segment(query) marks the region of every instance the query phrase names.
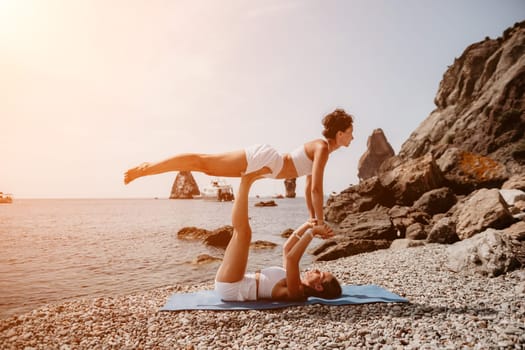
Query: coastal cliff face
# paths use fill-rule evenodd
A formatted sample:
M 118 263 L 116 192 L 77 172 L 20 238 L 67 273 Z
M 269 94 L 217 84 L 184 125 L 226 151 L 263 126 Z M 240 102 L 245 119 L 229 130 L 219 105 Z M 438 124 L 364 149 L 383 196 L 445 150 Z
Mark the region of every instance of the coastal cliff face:
M 458 57 L 445 73 L 434 101 L 437 107 L 400 148 L 399 157 L 406 159 L 418 157 L 432 151 L 438 156 L 441 151 L 449 147 L 457 147 L 463 150 L 492 158 L 504 164 L 511 173 L 525 172 L 525 71 L 525 22 L 521 22 L 506 30 L 501 38 L 489 39 L 470 45 L 459 58 Z
M 172 187 L 169 199 L 191 199 L 195 196 L 200 195 L 200 191 L 196 182 L 192 175 L 190 171 L 182 171 L 177 174 Z
M 464 244 L 452 254 L 454 270 L 468 268 L 493 276 L 525 265 L 525 201 L 516 199 L 525 197 L 525 20 L 506 30 L 501 38 L 489 39 L 470 45 L 445 72 L 435 99 L 436 109 L 423 121 L 403 144 L 398 155 L 385 157 L 369 177 L 368 170 L 360 167 L 360 182 L 329 198 L 325 207 L 325 219 L 332 224 L 336 236 L 315 249 L 316 260 L 329 260 L 379 249 L 407 247 L 429 243 L 451 244 L 458 241 Z M 490 255 L 480 256 L 488 247 Z M 360 163 L 365 163 L 366 153 Z

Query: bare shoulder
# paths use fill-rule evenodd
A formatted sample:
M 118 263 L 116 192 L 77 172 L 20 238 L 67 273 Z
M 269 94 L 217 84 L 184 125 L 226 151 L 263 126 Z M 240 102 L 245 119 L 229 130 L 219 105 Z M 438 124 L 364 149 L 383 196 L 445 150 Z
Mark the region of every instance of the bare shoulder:
M 305 143 L 305 149 L 306 151 L 309 156 L 319 152 L 324 153 L 324 152 L 328 152 L 328 145 L 325 140 L 321 139 L 316 139 Z

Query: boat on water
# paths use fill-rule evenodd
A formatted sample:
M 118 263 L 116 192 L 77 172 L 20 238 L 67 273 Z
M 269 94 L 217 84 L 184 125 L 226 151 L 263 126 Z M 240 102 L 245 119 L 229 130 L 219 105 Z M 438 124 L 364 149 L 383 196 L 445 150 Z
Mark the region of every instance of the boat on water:
M 2 203 L 6 204 L 12 203 L 13 199 L 11 194 L 5 194 L 2 192 L 0 192 L 0 203 Z
M 228 184 L 223 180 L 219 179 L 214 179 L 210 181 L 210 186 L 206 187 L 201 190 L 201 198 L 206 200 L 219 201 L 221 202 L 226 201 L 234 201 L 234 194 L 232 186 Z

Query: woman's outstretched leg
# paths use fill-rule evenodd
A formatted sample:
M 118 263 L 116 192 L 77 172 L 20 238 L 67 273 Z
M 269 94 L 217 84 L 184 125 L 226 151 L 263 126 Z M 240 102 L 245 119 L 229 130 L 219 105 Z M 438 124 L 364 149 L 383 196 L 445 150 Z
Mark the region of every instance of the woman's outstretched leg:
M 240 150 L 231 152 L 219 154 L 200 154 L 192 153 L 180 154 L 162 161 L 155 163 L 143 163 L 136 167 L 131 168 L 124 173 L 124 183 L 127 184 L 136 179 L 145 176 L 153 175 L 173 171 L 197 171 L 202 172 L 211 176 L 226 177 L 240 177 L 246 169 L 247 165 L 246 155 L 244 150 Z
M 232 214 L 233 235 L 225 251 L 223 261 L 216 274 L 216 281 L 221 282 L 233 283 L 242 280 L 246 271 L 251 240 L 251 228 L 249 224 L 248 209 L 248 197 L 250 188 L 253 182 L 261 176 L 254 174 L 241 177 L 241 180 L 238 192 L 233 205 Z

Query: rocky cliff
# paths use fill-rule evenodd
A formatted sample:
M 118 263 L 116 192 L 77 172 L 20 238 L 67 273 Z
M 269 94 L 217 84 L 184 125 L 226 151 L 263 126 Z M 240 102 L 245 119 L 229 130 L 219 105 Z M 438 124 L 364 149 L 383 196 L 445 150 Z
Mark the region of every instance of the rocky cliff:
M 325 218 L 333 225 L 336 236 L 315 249 L 314 253 L 318 260 L 327 260 L 389 247 L 407 247 L 429 243 L 451 244 L 457 241 L 463 243 L 452 254 L 451 270 L 470 267 L 487 275 L 494 276 L 525 264 L 525 200 L 525 179 L 525 22 L 521 22 L 506 30 L 501 38 L 489 39 L 470 45 L 458 59 L 445 72 L 435 99 L 436 109 L 424 120 L 403 145 L 398 155 L 385 159 L 371 177 L 363 176 L 361 182 L 328 199 L 325 209 Z
M 419 157 L 429 152 L 435 152 L 437 157 L 441 151 L 451 146 L 455 146 L 463 150 L 489 157 L 503 163 L 511 173 L 525 172 L 525 141 L 524 137 L 525 127 L 525 20 L 506 30 L 501 38 L 493 39 L 487 38 L 483 41 L 470 45 L 464 52 L 445 72 L 434 101 L 437 107 L 419 126 L 402 146 L 399 155 L 402 159 Z

